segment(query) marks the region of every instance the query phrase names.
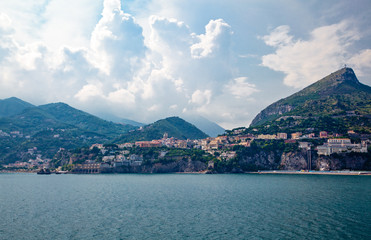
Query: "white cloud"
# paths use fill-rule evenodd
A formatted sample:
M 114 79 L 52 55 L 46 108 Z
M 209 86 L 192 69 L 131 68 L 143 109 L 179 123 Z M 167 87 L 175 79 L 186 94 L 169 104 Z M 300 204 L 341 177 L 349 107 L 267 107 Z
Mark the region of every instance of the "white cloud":
M 34 10 L 32 18 L 34 29 L 29 30 L 34 38 L 43 42 L 48 48 L 55 49 L 59 49 L 67 46 L 74 49 L 88 46 L 92 30 L 96 24 L 96 14 L 98 14 L 102 6 L 102 0 L 81 0 L 77 1 L 73 0 L 44 0 L 39 3 L 35 3 L 32 7 Z M 35 2 L 34 0 L 29 2 Z
M 199 105 L 205 105 L 209 104 L 212 96 L 212 94 L 211 90 L 206 90 L 202 91 L 200 90 L 196 90 L 192 95 L 190 102 Z
M 101 90 L 101 84 L 98 85 L 88 84 L 84 86 L 83 87 L 75 96 L 78 100 L 82 101 L 86 101 L 90 99 L 91 98 L 104 96 Z
M 3 13 L 0 12 L 0 34 L 3 34 L 1 35 L 12 33 L 14 30 L 12 26 L 11 20 L 7 14 Z
M 135 71 L 141 66 L 141 58 L 143 58 L 145 54 L 146 48 L 144 45 L 144 38 L 142 34 L 142 28 L 137 24 L 132 16 L 124 13 L 121 9 L 121 5 L 119 0 L 105 0 L 102 16 L 92 33 L 91 42 L 91 47 L 93 51 L 92 58 L 93 63 L 106 74 L 114 78 L 131 80 Z
M 132 106 L 135 104 L 135 97 L 132 93 L 125 89 L 119 89 L 117 90 L 109 93 L 108 98 L 111 102 L 118 103 L 123 105 Z
M 275 47 L 285 45 L 290 45 L 292 42 L 293 37 L 287 34 L 290 32 L 290 27 L 286 25 L 284 25 L 278 27 L 271 32 L 270 35 L 269 35 L 262 37 L 262 38 L 267 45 Z
M 262 65 L 270 68 L 276 71 L 280 71 L 285 73 L 284 83 L 289 86 L 300 88 L 308 85 L 318 80 L 341 67 L 345 63 L 347 63 L 352 55 L 348 48 L 360 39 L 360 34 L 356 29 L 352 27 L 350 21 L 344 21 L 337 24 L 330 25 L 317 28 L 312 31 L 308 40 L 298 39 L 294 39 L 294 37 L 289 35 L 289 26 L 281 26 L 272 31 L 269 35 L 262 37 L 266 44 L 275 48 L 275 53 L 263 56 L 262 59 Z
M 227 93 L 229 93 L 239 99 L 251 97 L 249 96 L 253 94 L 253 93 L 258 92 L 258 91 L 255 85 L 247 82 L 247 77 L 238 77 L 240 78 L 236 78 L 227 85 L 225 87 Z
M 15 34 L 11 19 L 2 13 L 0 18 L 4 20 L 0 23 L 0 94 L 4 97 L 17 96 L 35 104 L 58 101 L 62 101 L 92 113 L 113 113 L 125 118 L 129 118 L 143 122 L 149 122 L 172 115 L 179 115 L 184 111 L 201 114 L 220 122 L 236 121 L 241 115 L 235 114 L 236 109 L 241 110 L 241 105 L 232 99 L 243 98 L 244 94 L 251 95 L 255 86 L 247 82 L 246 78 L 236 78 L 239 74 L 232 64 L 233 55 L 231 51 L 232 39 L 232 27 L 222 19 L 212 20 L 205 26 L 205 31 L 197 36 L 186 23 L 175 19 L 156 16 L 149 17 L 149 34 L 144 36 L 143 29 L 132 15 L 122 12 L 120 0 L 105 0 L 101 18 L 91 30 L 90 39 L 85 39 L 86 33 L 74 34 L 83 41 L 76 41 L 60 38 L 55 45 L 41 40 L 52 41 L 63 34 L 72 35 L 84 26 L 79 24 L 72 29 L 58 28 L 63 22 L 58 14 L 53 19 L 53 14 L 61 4 L 60 0 L 53 0 L 48 2 L 38 3 L 44 7 L 40 14 L 46 23 L 40 25 L 40 36 L 30 36 L 24 44 Z M 58 32 L 55 37 L 39 37 L 47 33 L 52 34 Z M 71 25 L 71 21 L 66 21 L 66 28 Z M 65 41 L 67 46 L 61 47 Z
M 198 35 L 199 42 L 192 45 L 191 48 L 192 58 L 202 58 L 207 57 L 211 55 L 216 51 L 222 51 L 230 46 L 230 35 L 232 34 L 231 27 L 222 19 L 218 19 L 216 20 L 212 20 L 206 25 L 205 30 L 205 34 Z
M 353 56 L 347 61 L 350 65 L 350 66 L 354 68 L 357 73 L 357 75 L 362 76 L 370 76 L 371 74 L 371 49 L 366 49 L 364 50 L 363 50 Z

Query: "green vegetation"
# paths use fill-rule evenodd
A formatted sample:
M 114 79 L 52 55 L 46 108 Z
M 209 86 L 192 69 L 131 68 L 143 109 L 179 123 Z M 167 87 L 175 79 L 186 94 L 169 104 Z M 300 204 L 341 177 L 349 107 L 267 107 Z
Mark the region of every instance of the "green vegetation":
M 0 117 L 0 128 L 0 164 L 11 163 L 17 161 L 27 161 L 30 159 L 35 159 L 36 154 L 40 154 L 45 158 L 52 158 L 60 148 L 71 149 L 93 144 L 99 142 L 103 143 L 112 140 L 121 134 L 135 128 L 132 126 L 112 123 L 76 109 L 62 103 L 50 104 L 37 107 L 16 98 L 11 98 L 0 101 Z M 26 153 L 31 148 L 38 148 L 33 156 Z
M 73 164 L 79 164 L 83 163 L 87 160 L 91 160 L 97 162 L 102 162 L 102 158 L 105 156 L 113 156 L 122 155 L 122 151 L 127 151 L 124 156 L 128 158 L 130 155 L 134 155 L 143 156 L 143 165 L 152 165 L 158 163 L 166 164 L 183 160 L 199 161 L 205 163 L 216 160 L 215 157 L 210 154 L 206 153 L 202 150 L 196 149 L 190 149 L 170 148 L 166 147 L 152 148 L 145 148 L 135 147 L 122 150 L 114 148 L 110 150 L 106 148 L 107 151 L 103 154 L 99 149 L 95 148 L 91 149 L 87 147 L 83 148 L 79 148 L 71 150 L 60 151 L 53 157 L 52 164 L 56 167 L 62 166 L 64 170 L 72 167 L 69 161 L 72 160 Z
M 164 133 L 167 133 L 169 137 L 172 137 L 183 140 L 190 139 L 202 139 L 208 137 L 207 135 L 193 125 L 189 123 L 178 117 L 172 117 L 161 120 L 155 122 L 155 123 L 145 126 L 141 129 L 136 130 L 128 132 L 113 141 L 115 143 L 120 143 L 140 141 L 148 141 L 156 139 L 161 139 Z
M 347 130 L 355 130 L 359 132 L 371 133 L 370 117 L 371 113 L 371 87 L 360 83 L 357 79 L 352 69 L 348 68 L 344 68 L 336 72 L 290 96 L 272 104 L 258 114 L 252 122 L 251 126 L 255 128 L 260 128 L 270 125 L 266 131 L 268 133 L 274 130 L 285 131 L 292 129 L 290 132 L 297 131 L 302 131 L 307 128 L 314 128 L 321 130 L 343 133 Z M 281 117 L 286 117 L 288 120 L 280 120 Z
M 82 111 L 75 109 L 64 103 L 54 103 L 50 104 L 44 105 L 37 107 L 45 112 L 49 114 L 60 121 L 67 124 L 72 125 L 84 130 L 108 136 L 116 136 L 119 134 L 125 133 L 129 130 L 135 129 L 136 128 L 130 125 L 117 124 L 112 122 L 106 121 L 97 117 Z
M 35 107 L 33 105 L 22 100 L 14 97 L 13 97 L 2 100 L 0 100 L 0 117 L 6 117 L 18 114 L 20 113 L 27 108 Z
M 311 117 L 299 119 L 294 119 L 293 117 L 289 117 L 285 119 L 281 119 L 279 120 L 266 122 L 265 124 L 253 127 L 250 127 L 244 130 L 245 134 L 249 133 L 258 134 L 276 134 L 279 132 L 284 132 L 289 134 L 296 132 L 302 132 L 303 134 L 314 133 L 318 136 L 320 131 L 326 131 L 330 133 L 336 133 L 346 135 L 349 130 L 352 130 L 358 133 L 371 133 L 371 122 L 369 117 L 359 116 L 336 117 L 324 116 L 322 117 Z

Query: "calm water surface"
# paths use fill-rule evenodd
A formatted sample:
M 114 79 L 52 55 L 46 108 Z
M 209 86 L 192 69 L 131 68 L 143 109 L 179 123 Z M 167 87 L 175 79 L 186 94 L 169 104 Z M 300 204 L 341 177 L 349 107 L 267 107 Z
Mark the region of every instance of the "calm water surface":
M 111 175 L 57 175 L 15 174 L 0 174 L 0 239 L 371 239 L 371 176 L 316 176 L 294 175 L 202 175 L 195 174 Z

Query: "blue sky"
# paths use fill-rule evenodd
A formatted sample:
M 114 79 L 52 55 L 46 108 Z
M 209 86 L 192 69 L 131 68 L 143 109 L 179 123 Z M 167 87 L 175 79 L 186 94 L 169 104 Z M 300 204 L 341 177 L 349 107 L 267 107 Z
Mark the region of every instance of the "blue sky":
M 0 2 L 0 98 L 15 96 L 37 105 L 53 102 L 66 102 L 72 106 L 100 116 L 111 115 L 147 123 L 169 116 L 191 114 L 201 115 L 227 128 L 247 126 L 258 112 L 271 103 L 295 92 L 337 70 L 346 64 L 353 68 L 361 82 L 371 86 L 371 2 L 367 0 L 341 1 L 245 0 L 220 1 L 216 0 L 171 0 L 132 0 L 128 1 L 112 0 L 34 0 L 30 1 L 6 0 Z

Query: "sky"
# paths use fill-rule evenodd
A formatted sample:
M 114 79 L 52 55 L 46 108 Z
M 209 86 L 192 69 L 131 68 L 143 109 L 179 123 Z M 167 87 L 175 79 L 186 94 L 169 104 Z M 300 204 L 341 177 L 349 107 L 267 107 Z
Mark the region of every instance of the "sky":
M 15 96 L 36 105 L 58 102 L 64 102 L 74 107 L 99 116 L 115 116 L 145 123 L 149 123 L 170 116 L 199 115 L 217 123 L 227 129 L 248 126 L 254 117 L 269 104 L 296 92 L 346 65 L 353 68 L 359 80 L 364 84 L 371 85 L 371 0 L 309 0 L 305 1 L 283 0 L 171 0 L 28 0 L 1 0 L 0 5 L 0 99 Z

